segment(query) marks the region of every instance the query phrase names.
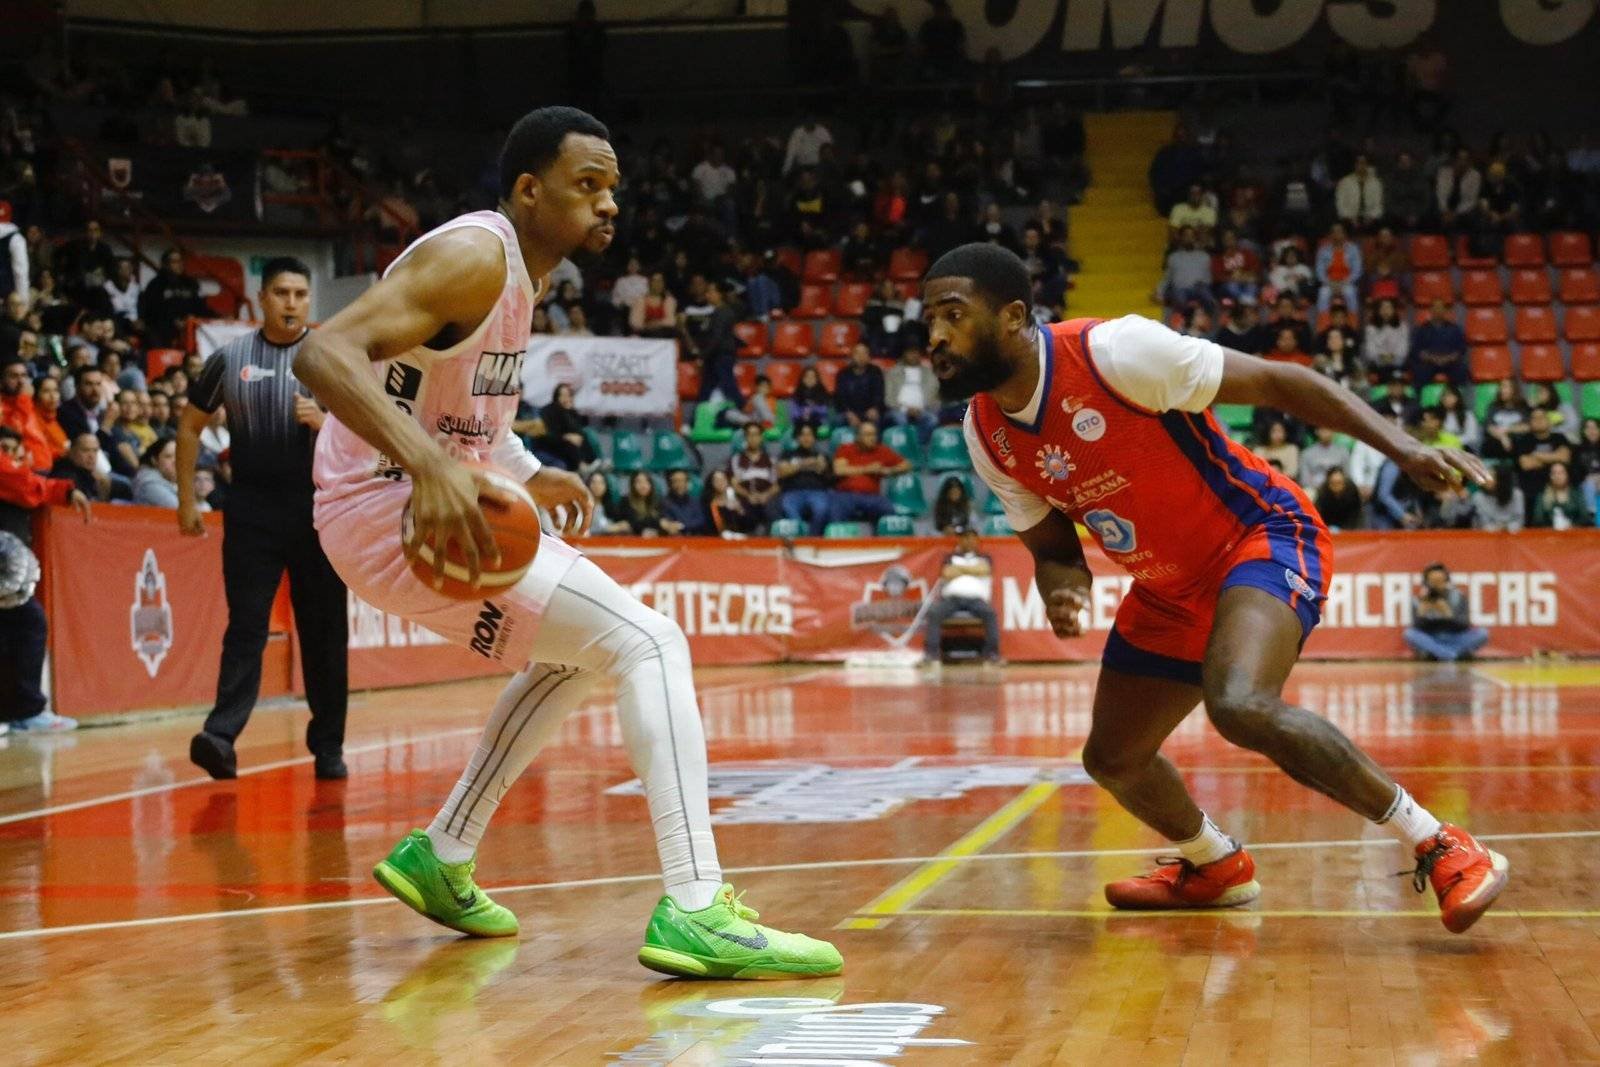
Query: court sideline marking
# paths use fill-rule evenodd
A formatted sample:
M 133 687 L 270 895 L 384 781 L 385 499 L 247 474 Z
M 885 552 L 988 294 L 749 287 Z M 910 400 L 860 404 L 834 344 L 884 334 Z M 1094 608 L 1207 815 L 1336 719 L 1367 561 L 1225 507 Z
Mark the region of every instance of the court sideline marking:
M 218 781 L 206 775 L 9 814 L 0 815 L 0 826 L 80 810 L 99 805 L 124 801 L 201 785 L 215 785 Z M 472 734 L 482 734 L 484 726 L 480 725 L 386 740 L 345 749 L 344 755 L 349 757 L 394 747 L 402 747 Z M 309 754 L 245 768 L 237 772 L 238 779 L 313 762 L 314 757 Z M 740 682 L 697 689 L 697 698 L 748 688 L 760 683 Z M 568 718 L 613 710 L 610 705 L 604 704 L 596 707 L 579 708 Z M 799 674 L 793 681 L 804 681 L 822 674 L 823 669 Z M 304 701 L 299 701 L 287 711 L 305 709 Z
M 1148 856 L 1161 849 L 1156 846 L 1139 849 L 1068 850 L 1039 852 L 975 853 L 959 856 L 946 855 L 835 860 L 726 868 L 723 873 L 730 875 L 817 871 L 882 866 L 1135 856 Z M 350 899 L 150 917 L 0 932 L 0 941 L 38 938 L 55 935 L 160 926 L 185 923 L 397 903 L 390 895 Z M 486 886 L 497 895 L 660 882 L 660 872 L 502 886 Z M 1316 849 L 1339 847 L 1397 847 L 1393 839 L 1386 837 L 1316 841 L 1251 843 L 1252 851 Z M 1479 841 L 1515 841 L 1600 838 L 1599 830 L 1589 830 L 1477 835 Z M 1589 912 L 1522 912 L 1527 917 L 1600 917 L 1600 910 Z M 1240 911 L 1227 913 L 1243 916 L 1274 913 Z M 1093 917 L 1120 914 L 1109 911 L 1087 913 Z M 1434 913 L 1406 912 L 1381 912 L 1374 915 Z M 929 908 L 930 915 L 941 913 Z

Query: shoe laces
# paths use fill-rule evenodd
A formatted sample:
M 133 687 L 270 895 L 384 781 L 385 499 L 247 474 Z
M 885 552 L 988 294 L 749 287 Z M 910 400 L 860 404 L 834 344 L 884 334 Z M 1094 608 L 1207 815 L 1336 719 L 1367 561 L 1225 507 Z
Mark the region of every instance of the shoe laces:
M 476 888 L 473 878 L 475 870 L 475 858 L 459 864 L 440 864 L 441 875 L 446 882 L 453 895 L 458 901 L 467 898 L 476 899 Z
M 730 887 L 723 892 L 721 899 L 737 917 L 752 922 L 759 917 L 759 912 L 743 903 L 744 892 L 736 892 Z
M 1396 876 L 1411 875 L 1414 890 L 1419 893 L 1425 892 L 1430 878 L 1438 863 L 1461 846 L 1446 834 L 1441 832 L 1434 836 L 1432 845 L 1427 852 L 1418 856 L 1415 867 L 1410 870 L 1398 872 Z
M 1156 878 L 1162 878 L 1164 869 L 1174 866 L 1179 868 L 1173 880 L 1174 884 L 1182 881 L 1198 871 L 1198 867 L 1190 861 L 1181 856 L 1158 856 L 1153 860 L 1158 868 L 1147 877 Z

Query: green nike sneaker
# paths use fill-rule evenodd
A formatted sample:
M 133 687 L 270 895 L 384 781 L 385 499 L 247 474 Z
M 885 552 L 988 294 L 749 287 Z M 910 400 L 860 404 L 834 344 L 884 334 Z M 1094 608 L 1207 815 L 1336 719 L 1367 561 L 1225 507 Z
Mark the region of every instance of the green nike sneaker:
M 476 937 L 508 937 L 518 934 L 518 921 L 511 911 L 495 903 L 474 884 L 473 877 L 475 861 L 452 864 L 439 860 L 425 831 L 418 829 L 412 831 L 396 845 L 389 855 L 373 868 L 373 877 L 388 891 L 413 910 L 448 928 Z
M 661 898 L 650 919 L 638 958 L 645 967 L 669 975 L 690 978 L 772 979 L 837 975 L 842 970 L 842 957 L 832 944 L 799 934 L 782 932 L 753 923 L 759 913 L 743 904 L 731 885 L 723 884 L 712 904 L 698 911 L 683 911 L 671 896 Z

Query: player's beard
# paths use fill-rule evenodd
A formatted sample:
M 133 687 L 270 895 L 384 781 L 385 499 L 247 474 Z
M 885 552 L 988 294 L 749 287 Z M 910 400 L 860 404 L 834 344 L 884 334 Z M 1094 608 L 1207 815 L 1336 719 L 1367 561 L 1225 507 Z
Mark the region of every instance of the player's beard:
M 1003 384 L 1010 375 L 1010 370 L 1002 357 L 997 326 L 992 323 L 975 335 L 972 356 L 958 365 L 958 369 L 950 377 L 939 380 L 939 397 L 945 403 L 958 403 L 967 400 L 979 392 L 990 392 Z

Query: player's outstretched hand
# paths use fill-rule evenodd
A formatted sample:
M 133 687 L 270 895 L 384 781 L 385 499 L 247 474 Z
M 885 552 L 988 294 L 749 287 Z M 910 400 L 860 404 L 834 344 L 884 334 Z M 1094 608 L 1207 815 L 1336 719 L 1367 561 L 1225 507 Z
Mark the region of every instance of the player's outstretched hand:
M 481 509 L 480 498 L 486 498 L 509 505 L 511 500 L 481 472 L 456 462 L 442 453 L 436 458 L 412 471 L 411 523 L 410 538 L 404 546 L 408 556 L 414 556 L 421 545 L 428 545 L 432 549 L 436 588 L 442 586 L 450 545 L 454 543 L 469 574 L 469 584 L 477 586 L 481 570 L 481 561 L 486 560 L 498 565 L 500 557 L 498 547 Z
M 543 466 L 525 486 L 535 501 L 553 520 L 559 522 L 558 532 L 566 536 L 582 535 L 589 530 L 595 502 L 581 478 L 569 471 Z
M 1398 463 L 1404 473 L 1418 486 L 1428 492 L 1436 492 L 1461 485 L 1464 478 L 1483 488 L 1492 487 L 1493 477 L 1479 457 L 1454 448 L 1440 448 L 1420 445 Z
M 1088 589 L 1070 586 L 1063 586 L 1051 591 L 1046 601 L 1046 616 L 1055 634 L 1058 638 L 1069 638 L 1081 636 L 1084 631 L 1084 614 L 1089 602 Z

